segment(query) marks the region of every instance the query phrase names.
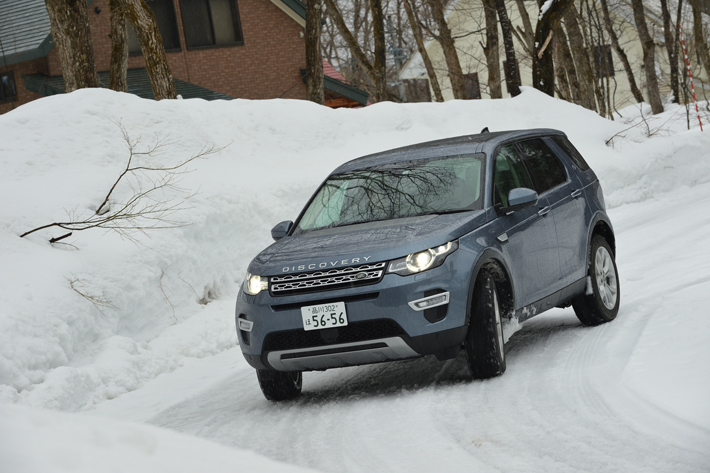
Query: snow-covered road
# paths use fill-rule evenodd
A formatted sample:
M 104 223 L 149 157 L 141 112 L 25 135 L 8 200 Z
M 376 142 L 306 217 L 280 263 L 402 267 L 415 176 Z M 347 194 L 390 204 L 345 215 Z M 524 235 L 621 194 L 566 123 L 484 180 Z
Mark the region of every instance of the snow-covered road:
M 611 216 L 616 225 L 622 304 L 617 321 L 594 329 L 580 325 L 571 309 L 557 309 L 525 323 L 507 344 L 508 370 L 503 376 L 487 381 L 468 381 L 463 358 L 441 363 L 432 357 L 411 361 L 304 374 L 304 395 L 296 402 L 276 404 L 263 400 L 254 373 L 236 348 L 160 377 L 143 388 L 99 405 L 93 414 L 142 421 L 256 452 L 285 462 L 331 472 L 493 471 L 546 472 L 559 471 L 710 472 L 710 396 L 707 371 L 709 354 L 703 341 L 710 340 L 710 319 L 706 316 L 710 287 L 710 185 L 705 184 L 613 210 Z M 230 301 L 217 301 L 211 310 L 231 310 Z

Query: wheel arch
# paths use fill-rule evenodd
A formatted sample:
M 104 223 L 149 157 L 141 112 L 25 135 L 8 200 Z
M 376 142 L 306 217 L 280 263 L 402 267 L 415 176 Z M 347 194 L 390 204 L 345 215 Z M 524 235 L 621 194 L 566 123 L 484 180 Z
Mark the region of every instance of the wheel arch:
M 495 282 L 499 298 L 499 303 L 503 309 L 503 317 L 510 318 L 514 312 L 515 307 L 514 300 L 514 287 L 510 270 L 501 253 L 490 248 L 483 251 L 478 257 L 471 273 L 471 278 L 469 287 L 466 314 L 466 324 L 469 325 L 473 300 L 474 287 L 482 271 L 487 270 L 492 274 Z
M 600 235 L 607 241 L 613 253 L 613 256 L 616 257 L 616 250 L 615 237 L 612 225 L 607 216 L 601 213 L 596 214 L 590 226 L 590 230 L 587 247 L 591 247 L 591 242 L 595 235 Z M 589 264 L 589 254 L 588 256 L 587 265 Z

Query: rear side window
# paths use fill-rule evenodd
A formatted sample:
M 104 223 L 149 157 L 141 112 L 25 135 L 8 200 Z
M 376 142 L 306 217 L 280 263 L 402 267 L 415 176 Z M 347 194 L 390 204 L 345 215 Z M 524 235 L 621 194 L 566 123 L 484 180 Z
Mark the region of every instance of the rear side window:
M 508 145 L 500 148 L 496 156 L 494 170 L 494 205 L 498 205 L 504 207 L 508 207 L 508 195 L 511 189 L 523 187 L 533 189 L 534 187 L 530 177 L 513 145 Z
M 536 187 L 537 194 L 542 194 L 548 190 L 567 181 L 567 176 L 562 164 L 554 154 L 541 139 L 533 139 L 524 141 L 518 143 L 518 146 L 524 156 L 526 164 L 531 174 Z
M 557 135 L 551 137 L 558 146 L 560 146 L 571 159 L 574 163 L 581 171 L 585 171 L 589 169 L 589 166 L 582 156 L 578 151 L 571 143 L 568 139 L 562 136 Z

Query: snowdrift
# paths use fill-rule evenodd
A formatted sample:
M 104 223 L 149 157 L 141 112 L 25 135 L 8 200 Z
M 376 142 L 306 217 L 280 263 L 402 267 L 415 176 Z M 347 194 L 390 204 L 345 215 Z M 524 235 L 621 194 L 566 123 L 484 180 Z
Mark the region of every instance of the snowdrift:
M 546 127 L 564 130 L 599 175 L 610 207 L 657 198 L 662 193 L 710 183 L 710 133 L 698 133 L 696 122 L 687 132 L 683 107 L 669 106 L 663 115 L 639 120 L 640 109 L 628 107 L 612 122 L 589 111 L 526 88 L 516 99 L 397 105 L 386 102 L 358 110 L 331 110 L 307 102 L 290 100 L 211 102 L 199 100 L 151 101 L 111 91 L 86 89 L 33 102 L 0 117 L 0 278 L 0 401 L 65 411 L 81 411 L 140 387 L 147 381 L 181 366 L 186 359 L 215 355 L 236 345 L 232 313 L 209 310 L 212 300 L 234 297 L 251 257 L 271 242 L 269 229 L 280 220 L 293 219 L 327 173 L 345 161 L 374 152 L 424 141 L 479 132 L 484 127 L 495 130 Z M 158 145 L 155 154 L 135 156 L 136 163 L 152 167 L 171 167 L 213 145 L 220 151 L 190 163 L 178 186 L 155 195 L 160 201 L 181 203 L 182 210 L 170 216 L 181 227 L 125 234 L 99 229 L 79 231 L 53 245 L 47 241 L 67 232 L 55 226 L 20 238 L 24 232 L 43 225 L 92 216 L 126 165 L 129 151 L 122 128 L 140 153 Z M 109 202 L 117 207 L 156 177 L 154 172 L 134 173 L 119 182 Z M 5 410 L 14 416 L 32 416 L 26 410 Z

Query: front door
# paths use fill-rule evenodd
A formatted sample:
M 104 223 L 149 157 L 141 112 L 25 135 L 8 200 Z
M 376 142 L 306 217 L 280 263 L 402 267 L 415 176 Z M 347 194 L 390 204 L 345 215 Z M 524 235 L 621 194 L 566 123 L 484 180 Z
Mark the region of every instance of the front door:
M 526 306 L 547 296 L 553 292 L 552 287 L 560 280 L 560 269 L 557 238 L 554 221 L 550 212 L 551 208 L 546 196 L 542 196 L 536 205 L 498 217 L 498 221 L 501 229 L 507 238 L 501 245 L 501 249 L 508 260 L 514 285 L 515 293 L 516 309 Z M 498 208 L 508 206 L 507 197 L 510 189 L 522 187 L 535 189 L 534 184 L 514 145 L 507 145 L 499 149 L 496 155 L 494 171 L 494 203 Z

